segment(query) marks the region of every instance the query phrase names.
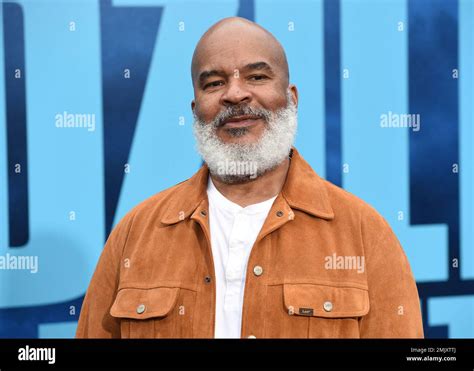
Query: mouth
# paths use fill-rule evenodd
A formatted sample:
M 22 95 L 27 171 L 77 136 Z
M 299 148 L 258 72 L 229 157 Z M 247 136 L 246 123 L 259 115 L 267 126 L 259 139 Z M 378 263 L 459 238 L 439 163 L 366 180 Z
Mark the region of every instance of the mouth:
M 222 126 L 226 128 L 238 128 L 250 126 L 256 124 L 261 118 L 257 116 L 249 115 L 242 115 L 240 116 L 235 116 L 225 120 Z

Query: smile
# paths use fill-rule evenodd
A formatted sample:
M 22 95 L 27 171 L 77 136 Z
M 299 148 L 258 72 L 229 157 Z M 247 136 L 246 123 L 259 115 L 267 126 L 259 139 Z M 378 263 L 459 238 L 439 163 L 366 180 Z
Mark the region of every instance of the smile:
M 229 119 L 224 122 L 223 127 L 228 128 L 241 128 L 251 126 L 257 123 L 261 120 L 261 118 L 254 116 L 237 116 Z

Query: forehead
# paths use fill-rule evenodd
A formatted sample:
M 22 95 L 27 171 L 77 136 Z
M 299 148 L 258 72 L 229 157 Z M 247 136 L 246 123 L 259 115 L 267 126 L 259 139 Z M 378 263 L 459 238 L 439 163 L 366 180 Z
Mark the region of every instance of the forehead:
M 245 34 L 235 32 L 231 32 L 224 35 L 221 33 L 211 36 L 202 42 L 198 47 L 195 60 L 194 73 L 194 79 L 201 72 L 207 70 L 223 70 L 230 72 L 242 69 L 249 64 L 257 62 L 265 62 L 275 71 L 282 67 L 280 61 L 278 46 L 271 40 L 261 33 L 250 35 L 246 32 Z

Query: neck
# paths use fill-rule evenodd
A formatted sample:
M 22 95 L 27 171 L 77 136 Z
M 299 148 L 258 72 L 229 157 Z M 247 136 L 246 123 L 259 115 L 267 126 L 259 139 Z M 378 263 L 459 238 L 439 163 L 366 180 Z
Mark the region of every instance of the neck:
M 265 201 L 279 194 L 285 182 L 290 165 L 290 161 L 287 157 L 282 163 L 272 170 L 248 182 L 239 184 L 226 184 L 211 174 L 212 181 L 219 192 L 231 201 L 243 207 Z

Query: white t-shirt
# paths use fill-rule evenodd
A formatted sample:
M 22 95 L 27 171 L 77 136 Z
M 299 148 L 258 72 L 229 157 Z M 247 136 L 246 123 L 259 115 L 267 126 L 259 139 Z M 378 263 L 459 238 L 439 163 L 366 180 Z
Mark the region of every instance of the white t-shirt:
M 207 191 L 209 202 L 209 215 L 211 243 L 216 279 L 216 311 L 215 338 L 241 338 L 241 322 L 245 281 L 248 259 L 253 245 L 262 227 L 272 205 L 277 196 L 257 204 L 250 205 L 244 208 L 230 201 L 216 189 L 209 176 Z

